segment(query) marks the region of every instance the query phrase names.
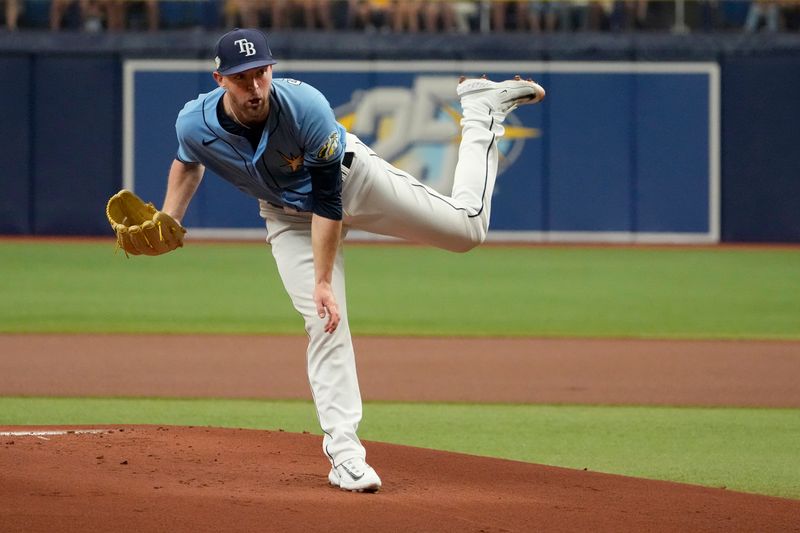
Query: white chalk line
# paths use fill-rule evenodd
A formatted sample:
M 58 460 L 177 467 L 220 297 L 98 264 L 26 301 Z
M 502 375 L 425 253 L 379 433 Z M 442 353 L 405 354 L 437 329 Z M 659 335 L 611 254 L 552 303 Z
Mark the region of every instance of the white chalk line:
M 31 436 L 36 437 L 42 440 L 51 440 L 46 437 L 53 436 L 59 436 L 75 434 L 93 434 L 106 433 L 112 430 L 108 429 L 80 429 L 76 430 L 57 430 L 35 431 L 12 431 L 0 432 L 0 436 L 5 437 L 16 437 Z

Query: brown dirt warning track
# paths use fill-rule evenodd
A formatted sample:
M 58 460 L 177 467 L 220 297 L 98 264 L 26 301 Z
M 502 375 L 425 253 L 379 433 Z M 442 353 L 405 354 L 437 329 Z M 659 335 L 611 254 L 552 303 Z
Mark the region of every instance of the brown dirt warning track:
M 800 501 L 378 443 L 367 443 L 368 457 L 385 480 L 379 494 L 349 494 L 327 486 L 327 463 L 320 451 L 319 436 L 250 430 L 141 426 L 72 427 L 68 428 L 0 427 L 0 531 L 183 531 L 446 531 L 800 531 Z M 799 407 L 800 343 L 501 339 L 432 339 L 366 338 L 356 340 L 360 379 L 365 400 L 764 406 Z M 305 339 L 296 337 L 226 336 L 0 335 L 0 395 L 309 398 L 303 358 Z

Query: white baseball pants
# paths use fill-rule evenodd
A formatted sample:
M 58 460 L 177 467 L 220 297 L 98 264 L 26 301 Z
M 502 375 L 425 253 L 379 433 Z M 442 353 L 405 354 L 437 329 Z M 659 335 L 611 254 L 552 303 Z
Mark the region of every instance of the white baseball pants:
M 489 223 L 490 203 L 498 167 L 497 138 L 503 135 L 503 114 L 492 114 L 489 104 L 479 98 L 463 98 L 462 137 L 451 196 L 444 196 L 383 160 L 352 134 L 348 134 L 346 151 L 353 153 L 351 167 L 343 167 L 343 204 L 345 229 L 352 228 L 405 239 L 453 251 L 467 251 L 485 240 Z M 323 450 L 334 466 L 354 457 L 365 457 L 366 453 L 357 436 L 357 429 L 363 413 L 347 311 L 343 251 L 340 244 L 334 268 L 332 286 L 341 312 L 341 321 L 336 331 L 330 335 L 324 332 L 326 320 L 318 317 L 313 297 L 315 276 L 311 240 L 311 215 L 262 203 L 261 214 L 266 220 L 268 239 L 283 283 L 296 309 L 304 319 L 309 341 L 307 353 L 308 376 L 323 435 Z

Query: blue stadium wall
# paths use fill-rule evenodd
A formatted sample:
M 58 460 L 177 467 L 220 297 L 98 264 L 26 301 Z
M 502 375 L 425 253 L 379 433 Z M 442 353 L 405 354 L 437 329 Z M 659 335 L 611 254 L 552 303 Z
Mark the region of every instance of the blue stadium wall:
M 588 62 L 694 62 L 719 64 L 720 83 L 719 172 L 719 239 L 726 242 L 800 242 L 800 158 L 796 147 L 800 146 L 800 36 L 689 35 L 622 35 L 466 36 L 362 35 L 295 32 L 272 37 L 273 53 L 283 60 L 451 61 Z M 3 166 L 0 175 L 0 233 L 30 235 L 108 235 L 103 209 L 106 199 L 123 185 L 123 65 L 126 59 L 208 59 L 217 35 L 193 31 L 158 34 L 105 35 L 26 33 L 0 35 L 0 69 L 5 75 L 0 83 L 0 128 Z M 601 121 L 608 112 L 601 93 L 594 114 L 585 117 L 586 122 Z M 663 93 L 666 107 L 681 106 L 682 94 Z M 579 229 L 602 232 L 609 229 L 590 220 Z M 540 229 L 549 230 L 560 220 L 554 213 L 550 222 L 544 220 Z M 569 183 L 563 194 L 586 194 L 592 191 L 569 192 Z M 619 225 L 630 230 L 631 220 Z

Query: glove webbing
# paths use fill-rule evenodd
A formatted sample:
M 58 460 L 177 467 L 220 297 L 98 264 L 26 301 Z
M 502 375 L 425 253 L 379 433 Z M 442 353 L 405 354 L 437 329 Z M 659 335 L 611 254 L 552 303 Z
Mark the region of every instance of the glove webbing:
M 123 247 L 121 243 L 122 239 L 121 233 L 115 231 L 116 235 L 116 243 L 114 253 L 116 255 L 119 249 L 123 249 L 127 259 L 131 258 L 130 257 L 127 251 Z M 160 220 L 156 222 L 159 232 L 159 238 L 161 242 L 166 242 L 163 236 L 162 223 Z M 152 245 L 148 239 L 146 234 L 143 234 L 144 239 L 148 244 L 152 246 Z M 127 220 L 127 217 L 122 221 Z

